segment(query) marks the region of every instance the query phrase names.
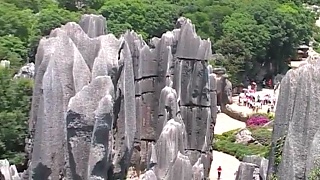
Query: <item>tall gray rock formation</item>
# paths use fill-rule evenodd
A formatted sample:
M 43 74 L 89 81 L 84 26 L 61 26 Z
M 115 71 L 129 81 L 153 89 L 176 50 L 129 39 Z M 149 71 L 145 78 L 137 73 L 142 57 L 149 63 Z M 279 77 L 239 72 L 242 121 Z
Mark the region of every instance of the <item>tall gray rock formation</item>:
M 272 147 L 270 155 L 268 171 L 268 177 L 276 177 L 282 180 L 292 180 L 309 179 L 309 176 L 319 169 L 319 160 L 320 125 L 319 121 L 320 117 L 320 112 L 318 109 L 320 102 L 319 98 L 320 94 L 320 84 L 319 80 L 320 70 L 319 58 L 310 57 L 304 65 L 296 69 L 289 70 L 284 77 L 281 82 L 279 97 L 277 105 L 273 131 L 272 143 Z
M 264 158 L 257 155 L 253 155 L 249 156 L 245 156 L 243 159 L 243 161 L 239 166 L 237 173 L 236 180 L 245 180 L 249 179 L 258 180 L 267 180 L 267 174 L 268 164 L 268 160 Z
M 211 145 L 217 110 L 217 79 L 208 63 L 211 56 L 211 40 L 203 40 L 196 34 L 194 26 L 187 18 L 180 18 L 177 24 L 178 28 L 164 34 L 159 38 L 152 38 L 150 47 L 143 40 L 141 36 L 132 31 L 128 31 L 118 39 L 112 34 L 104 34 L 105 20 L 101 16 L 91 15 L 84 15 L 79 24 L 72 22 L 52 31 L 49 38 L 44 38 L 40 41 L 36 57 L 35 68 L 35 80 L 31 116 L 29 124 L 30 132 L 30 138 L 28 147 L 30 163 L 28 173 L 30 179 L 38 180 L 53 179 L 57 180 L 62 178 L 77 180 L 125 179 L 129 166 L 134 166 L 136 171 L 147 170 L 143 178 L 152 180 L 157 178 L 171 180 L 185 179 L 203 179 L 208 177 L 211 161 Z

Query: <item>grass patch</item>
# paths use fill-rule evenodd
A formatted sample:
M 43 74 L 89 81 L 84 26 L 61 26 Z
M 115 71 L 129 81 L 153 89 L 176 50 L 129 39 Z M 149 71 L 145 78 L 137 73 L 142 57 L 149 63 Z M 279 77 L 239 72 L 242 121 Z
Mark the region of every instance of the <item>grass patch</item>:
M 262 157 L 267 157 L 269 154 L 271 139 L 271 134 L 273 133 L 266 128 L 257 127 L 255 128 L 250 128 L 248 129 L 252 132 L 252 136 L 262 144 L 251 144 L 247 145 L 235 143 L 235 134 L 240 130 L 238 129 L 226 132 L 221 135 L 215 135 L 215 139 L 214 150 L 220 151 L 231 155 L 236 157 L 237 159 L 242 160 L 244 156 L 251 155 L 258 155 Z
M 252 133 L 252 137 L 254 138 L 260 143 L 264 146 L 269 146 L 271 144 L 272 134 L 272 130 L 271 132 L 268 128 L 254 127 L 250 127 L 252 128 L 248 128 Z

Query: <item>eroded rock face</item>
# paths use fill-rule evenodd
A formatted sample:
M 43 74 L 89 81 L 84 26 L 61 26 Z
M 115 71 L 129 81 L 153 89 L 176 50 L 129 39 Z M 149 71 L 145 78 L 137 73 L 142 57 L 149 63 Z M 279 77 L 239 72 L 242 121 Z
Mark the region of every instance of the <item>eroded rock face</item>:
M 139 175 L 141 170 L 147 170 L 143 179 L 202 179 L 208 177 L 211 163 L 212 137 L 216 119 L 218 82 L 216 76 L 208 64 L 208 60 L 211 56 L 211 42 L 196 35 L 194 26 L 187 18 L 180 18 L 178 24 L 179 29 L 163 34 L 161 38 L 152 38 L 152 46 L 148 46 L 139 35 L 132 31 L 128 31 L 119 39 L 111 34 L 104 35 L 105 19 L 100 16 L 90 15 L 84 15 L 79 24 L 69 23 L 51 32 L 50 37 L 41 39 L 36 57 L 35 68 L 35 85 L 34 89 L 31 116 L 29 124 L 30 132 L 30 139 L 28 149 L 30 162 L 29 171 L 23 174 L 30 179 L 74 179 L 79 180 L 124 179 L 131 164 Z
M 16 165 L 10 165 L 8 160 L 4 159 L 6 160 L 0 160 L 0 179 L 3 180 L 20 180 L 20 177 L 15 166 Z
M 15 74 L 14 78 L 34 78 L 35 72 L 35 64 L 33 63 L 28 63 L 26 64 L 20 68 L 20 69 L 17 74 Z
M 212 68 L 212 74 L 213 72 L 216 76 L 215 77 L 217 84 L 217 104 L 223 108 L 228 104 L 232 104 L 232 83 L 228 80 L 228 76 L 226 74 L 226 69 L 224 68 Z
M 256 166 L 254 173 L 254 176 L 259 180 L 267 180 L 267 174 L 268 164 L 268 160 L 264 158 L 257 155 L 252 155 L 250 156 L 246 156 L 243 158 L 243 162 L 255 164 Z
M 268 173 L 268 177 L 275 176 L 283 180 L 287 180 L 308 179 L 308 177 L 313 170 L 318 167 L 317 162 L 319 158 L 319 137 L 320 123 L 319 125 L 320 112 L 317 108 L 320 103 L 319 99 L 320 91 L 320 85 L 318 77 L 320 72 L 320 65 L 318 60 L 310 60 L 304 65 L 294 70 L 289 70 L 282 80 L 277 105 L 273 131 L 272 143 L 272 147 L 270 155 Z M 294 153 L 294 158 L 291 157 Z
M 238 143 L 247 145 L 256 141 L 255 140 L 252 136 L 252 133 L 246 128 L 240 130 L 236 133 L 235 138 L 236 139 L 235 143 Z
M 255 169 L 258 167 L 254 164 L 250 163 L 241 162 L 238 169 L 237 173 L 236 180 L 247 180 L 252 179 L 256 180 L 254 176 L 255 174 Z

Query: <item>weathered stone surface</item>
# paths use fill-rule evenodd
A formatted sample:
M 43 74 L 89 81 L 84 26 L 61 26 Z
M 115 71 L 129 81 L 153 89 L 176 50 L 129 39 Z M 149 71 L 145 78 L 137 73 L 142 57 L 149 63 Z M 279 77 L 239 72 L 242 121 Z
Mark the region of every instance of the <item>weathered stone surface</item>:
M 142 178 L 142 180 L 157 180 L 157 178 L 153 171 L 152 170 L 148 170 L 144 175 Z
M 203 180 L 204 178 L 204 168 L 202 163 L 201 162 L 201 158 L 199 158 L 195 164 L 194 164 L 192 168 L 193 174 L 193 180 Z
M 104 35 L 105 19 L 100 16 L 92 15 L 84 15 L 79 24 L 72 22 L 52 31 L 49 38 L 40 40 L 35 65 L 35 84 L 30 124 L 30 143 L 27 147 L 31 163 L 27 174 L 36 174 L 31 179 L 64 179 L 91 180 L 124 179 L 130 166 L 133 166 L 138 176 L 142 171 L 146 170 L 144 179 L 165 179 L 169 180 L 182 179 L 202 179 L 208 177 L 210 168 L 213 133 L 217 111 L 218 91 L 227 94 L 228 85 L 218 87 L 218 79 L 207 62 L 211 55 L 211 40 L 203 40 L 195 33 L 194 26 L 189 19 L 180 18 L 178 24 L 180 28 L 163 34 L 161 38 L 152 38 L 150 47 L 145 43 L 141 36 L 132 31 L 128 31 L 118 39 L 112 34 Z
M 211 48 L 211 44 L 210 40 L 206 41 L 207 40 L 201 40 L 200 36 L 195 36 L 195 29 L 194 25 L 189 22 L 186 22 L 181 26 L 181 30 L 177 48 L 177 57 L 183 59 L 189 59 L 204 60 L 209 60 L 212 54 Z
M 70 167 L 72 174 L 72 178 L 87 177 L 88 175 L 88 164 L 90 152 L 91 140 L 94 146 L 98 142 L 92 141 L 92 134 L 95 124 L 98 125 L 101 123 L 99 118 L 95 119 L 94 111 L 98 108 L 99 102 L 103 97 L 109 94 L 112 94 L 113 88 L 112 82 L 110 77 L 106 76 L 99 76 L 92 81 L 88 86 L 83 87 L 83 89 L 74 96 L 70 100 L 68 107 L 68 111 L 66 119 L 67 121 L 67 135 L 69 158 Z M 93 147 L 91 151 L 98 150 Z M 109 131 L 104 130 L 106 134 Z M 93 138 L 97 138 L 95 134 Z M 95 132 L 98 133 L 97 128 Z M 108 108 L 107 106 L 102 108 Z M 102 101 L 107 101 L 103 99 Z
M 29 125 L 30 134 L 29 132 L 29 140 L 27 141 L 26 150 L 29 155 L 29 159 L 31 159 L 32 151 L 33 146 L 32 148 L 33 141 L 36 141 L 35 136 L 35 127 L 37 120 L 42 118 L 43 117 L 39 117 L 42 115 L 43 109 L 38 109 L 43 107 L 43 98 L 43 92 L 42 87 L 43 77 L 47 68 L 50 57 L 51 57 L 55 50 L 55 46 L 52 45 L 54 44 L 58 44 L 58 39 L 56 38 L 49 38 L 51 39 L 42 38 L 39 43 L 38 49 L 37 50 L 35 66 L 35 76 L 32 101 L 30 116 Z
M 43 94 L 40 98 L 40 102 L 37 104 L 39 108 L 37 114 L 38 119 L 36 125 L 35 138 L 34 136 L 35 146 L 33 154 L 32 170 L 35 178 L 48 178 L 43 176 L 46 171 L 50 172 L 48 177 L 50 177 L 54 179 L 59 178 L 59 175 L 63 170 L 65 163 L 65 157 L 64 148 L 66 144 L 66 124 L 64 120 L 69 99 L 75 94 L 73 78 L 73 62 L 82 57 L 72 41 L 64 36 L 58 36 L 52 39 L 50 46 L 48 43 L 49 53 L 53 53 L 48 58 L 48 65 L 43 76 L 43 83 L 39 89 Z M 69 56 L 65 56 L 65 54 L 70 54 Z M 55 160 L 51 160 L 53 156 Z M 43 61 L 41 64 L 47 62 Z M 39 71 L 44 69 L 39 69 Z
M 247 145 L 254 142 L 256 140 L 252 137 L 252 133 L 246 128 L 240 130 L 236 133 L 235 138 L 235 142 L 238 143 Z M 250 163 L 252 163 L 251 161 Z
M 319 106 L 320 102 L 318 98 L 320 94 L 320 88 L 318 79 L 320 66 L 319 62 L 310 61 L 306 64 L 294 70 L 289 70 L 283 79 L 282 79 L 276 111 L 272 141 L 272 147 L 269 160 L 268 177 L 275 175 L 280 179 L 286 180 L 299 179 L 307 179 L 313 169 L 317 167 L 318 156 L 319 152 L 318 148 L 319 136 L 319 121 L 320 113 L 317 107 Z M 278 139 L 284 139 L 282 144 Z M 291 158 L 293 153 L 295 158 Z
M 79 22 L 79 24 L 85 33 L 91 38 L 98 37 L 98 36 L 106 34 L 106 24 L 107 26 L 106 20 L 102 15 L 98 15 L 90 14 L 91 15 L 84 14 L 86 15 L 82 15 L 81 19 Z
M 238 169 L 236 177 L 236 180 L 250 180 L 254 178 L 254 171 L 256 167 L 256 165 L 251 163 L 247 163 L 241 162 Z
M 165 177 L 163 178 L 166 180 L 174 180 L 178 179 L 191 180 L 192 178 L 192 166 L 188 157 L 178 152 L 174 161 L 170 168 L 169 168 L 167 173 Z
M 257 165 L 259 168 L 259 172 L 258 176 L 261 177 L 261 180 L 267 180 L 267 176 L 268 164 L 269 161 L 266 159 L 262 157 L 256 155 L 252 155 L 250 156 L 246 156 L 243 158 L 243 162 L 251 163 Z
M 21 180 L 21 179 L 19 175 L 15 166 L 16 165 L 10 165 L 8 160 L 4 159 L 6 160 L 0 160 L 0 179 L 7 180 Z
M 118 94 L 117 95 L 116 101 L 120 102 L 120 106 L 118 106 L 116 110 L 120 112 L 116 120 L 117 124 L 116 131 L 114 135 L 115 140 L 114 159 L 113 159 L 115 178 L 124 179 L 126 171 L 129 167 L 129 163 L 121 163 L 124 162 L 129 162 L 132 154 L 132 149 L 136 132 L 136 107 L 134 85 L 134 77 L 132 61 L 130 50 L 127 43 L 124 43 L 123 48 L 120 55 L 120 60 L 123 64 L 121 68 L 122 69 L 117 89 Z
M 184 125 L 171 119 L 166 124 L 156 144 L 156 154 L 159 158 L 157 162 L 156 170 L 155 170 L 157 177 L 161 179 L 166 177 L 167 173 L 172 167 L 172 163 L 176 158 L 179 151 L 182 152 L 187 148 L 185 147 L 187 139 L 184 127 Z
M 224 108 L 221 109 L 223 113 L 224 113 L 234 119 L 244 122 L 246 122 L 249 117 L 250 114 L 245 112 L 239 111 L 239 109 L 235 106 L 227 104 Z
M 86 62 L 90 70 L 91 70 L 95 59 L 97 56 L 100 48 L 100 44 L 96 38 L 90 38 L 82 29 L 79 25 L 73 22 L 70 22 L 63 26 L 62 26 L 60 31 L 62 31 L 72 40 Z M 54 32 L 51 32 L 50 36 L 54 36 L 56 31 L 52 31 Z
M 16 73 L 14 77 L 15 79 L 18 78 L 34 78 L 35 72 L 35 64 L 33 63 L 28 63 L 26 64 L 20 68 L 19 72 L 17 74 Z M 4 62 L 6 61 L 1 61 L 1 65 L 3 64 L 4 67 L 6 67 L 10 65 L 10 63 L 8 60 L 9 64 Z
M 119 60 L 120 53 L 119 52 L 121 47 L 123 43 L 123 41 L 118 39 L 112 34 L 107 34 L 109 35 L 98 36 L 97 40 L 100 45 L 98 46 L 103 47 L 98 52 L 98 54 L 94 61 L 92 69 L 92 78 L 94 78 L 98 76 L 103 76 L 108 75 L 112 77 L 113 79 L 116 75 L 119 67 L 118 59 Z
M 195 149 L 202 150 L 202 148 L 207 141 L 203 141 L 203 139 L 207 139 L 206 138 L 207 131 L 209 131 L 211 120 L 210 108 L 204 108 L 192 107 L 194 108 L 182 106 L 181 109 L 182 116 L 186 127 L 186 129 L 188 140 L 188 144 L 187 148 L 190 149 Z
M 106 96 L 101 99 L 97 108 L 95 112 L 94 111 L 95 117 L 95 123 L 92 136 L 90 151 L 89 160 L 88 165 L 89 175 L 88 179 L 94 180 L 95 179 L 108 179 L 108 173 L 107 173 L 112 165 L 111 161 L 112 157 L 113 141 L 113 110 L 113 92 L 109 92 Z M 110 90 L 113 91 L 113 86 L 110 82 Z

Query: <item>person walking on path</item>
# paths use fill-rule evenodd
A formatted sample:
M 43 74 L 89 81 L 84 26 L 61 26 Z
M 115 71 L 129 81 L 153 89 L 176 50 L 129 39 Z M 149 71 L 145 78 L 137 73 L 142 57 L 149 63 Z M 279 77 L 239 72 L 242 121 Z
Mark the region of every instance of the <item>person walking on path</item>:
M 220 165 L 217 170 L 218 172 L 218 179 L 220 179 L 221 175 L 221 174 L 222 169 Z

